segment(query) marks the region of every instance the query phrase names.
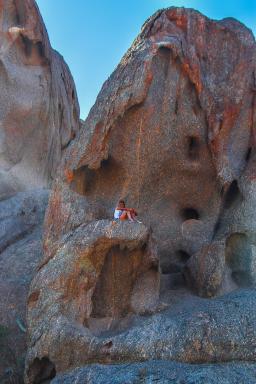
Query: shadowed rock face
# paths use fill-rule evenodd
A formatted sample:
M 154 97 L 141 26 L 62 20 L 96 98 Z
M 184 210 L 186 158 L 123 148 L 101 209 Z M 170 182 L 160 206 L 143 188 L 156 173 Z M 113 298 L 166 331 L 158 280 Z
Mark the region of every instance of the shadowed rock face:
M 0 103 L 0 199 L 16 191 L 46 186 L 55 173 L 64 149 L 75 135 L 79 127 L 79 109 L 74 82 L 69 70 L 62 57 L 51 48 L 46 30 L 36 4 L 34 0 L 0 0 L 0 82 L 1 86 Z
M 192 296 L 188 288 L 200 296 L 210 297 L 229 292 L 237 288 L 255 286 L 255 221 L 256 196 L 255 173 L 255 70 L 256 54 L 254 37 L 248 29 L 233 19 L 212 21 L 195 11 L 182 8 L 171 8 L 158 12 L 145 23 L 140 34 L 117 68 L 104 85 L 82 129 L 68 148 L 52 190 L 45 221 L 44 254 L 40 269 L 31 286 L 28 315 L 30 344 L 26 367 L 26 383 L 44 382 L 43 369 L 47 361 L 48 378 L 73 367 L 93 362 L 105 363 L 160 359 L 194 363 L 240 360 L 255 361 L 255 317 L 253 310 L 255 298 L 254 291 L 240 291 L 212 301 Z M 145 226 L 137 224 L 132 231 L 129 223 L 112 225 L 110 221 L 118 198 L 124 198 L 128 205 L 136 208 Z M 147 298 L 158 298 L 158 259 L 161 267 L 161 295 L 157 304 Z M 129 252 L 123 248 L 132 241 L 135 245 Z M 156 242 L 157 252 L 152 266 L 153 246 Z M 147 233 L 146 240 L 141 243 L 141 233 Z M 241 251 L 246 259 L 245 266 L 242 260 Z
M 0 314 L 0 383 L 20 383 L 23 375 L 23 368 L 27 345 L 26 344 L 26 303 L 30 284 L 42 255 L 42 227 L 45 209 L 46 208 L 49 194 L 47 190 L 38 190 L 21 192 L 10 198 L 0 202 Z M 8 328 L 3 334 L 2 327 Z

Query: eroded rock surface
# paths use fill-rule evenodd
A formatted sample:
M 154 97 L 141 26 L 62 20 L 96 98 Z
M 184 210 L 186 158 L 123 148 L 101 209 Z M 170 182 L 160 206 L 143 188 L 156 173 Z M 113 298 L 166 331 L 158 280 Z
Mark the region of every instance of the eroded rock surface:
M 62 57 L 51 47 L 44 24 L 36 4 L 34 0 L 1 0 L 0 5 L 0 83 L 1 87 L 0 102 L 0 199 L 16 192 L 26 189 L 45 187 L 54 175 L 64 150 L 79 129 L 79 109 L 74 82 L 69 70 Z
M 212 21 L 195 11 L 182 8 L 170 8 L 158 12 L 145 23 L 140 34 L 117 68 L 104 85 L 82 129 L 68 148 L 54 184 L 45 220 L 44 255 L 39 271 L 32 283 L 29 299 L 28 321 L 29 327 L 29 349 L 26 365 L 26 383 L 42 382 L 74 367 L 92 363 L 133 363 L 150 360 L 173 360 L 185 363 L 215 363 L 234 361 L 255 361 L 256 326 L 254 309 L 256 304 L 255 283 L 256 184 L 255 171 L 255 81 L 256 45 L 252 33 L 235 19 Z M 120 197 L 137 209 L 144 224 L 112 223 L 113 208 Z M 160 263 L 161 294 L 158 300 L 159 286 L 158 259 Z M 225 294 L 221 298 L 213 299 L 203 298 Z
M 23 373 L 23 368 L 26 349 L 26 304 L 30 284 L 42 255 L 42 225 L 49 194 L 47 190 L 37 190 L 33 191 L 18 193 L 13 197 L 4 201 L 0 202 L 0 314 L 0 381 L 4 383 L 21 382 Z
M 67 374 L 53 380 L 51 384 L 72 384 L 76 382 L 80 384 L 112 384 L 140 384 L 144 383 L 175 384 L 207 384 L 205 383 L 216 384 L 222 383 L 229 384 L 254 384 L 256 376 L 256 368 L 255 364 L 241 363 L 213 364 L 190 365 L 164 361 L 151 361 L 145 363 L 109 365 L 93 365 L 75 370 Z

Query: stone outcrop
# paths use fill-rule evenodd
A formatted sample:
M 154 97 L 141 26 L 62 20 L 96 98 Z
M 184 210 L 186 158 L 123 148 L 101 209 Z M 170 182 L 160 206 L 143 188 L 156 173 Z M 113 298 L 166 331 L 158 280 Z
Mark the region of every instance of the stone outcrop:
M 46 29 L 36 4 L 34 0 L 1 0 L 0 5 L 0 82 L 1 86 L 0 103 L 0 199 L 16 192 L 28 189 L 46 187 L 55 173 L 63 152 L 79 129 L 79 107 L 75 87 L 72 76 L 66 64 L 60 54 L 51 48 Z
M 64 152 L 80 128 L 79 107 L 73 78 L 61 55 L 51 47 L 46 29 L 35 1 L 31 0 L 0 0 L 0 180 L 0 345 L 0 383 L 21 382 L 24 366 L 24 356 L 26 352 L 26 303 L 29 287 L 39 261 L 42 257 L 42 225 L 49 194 L 48 190 Z
M 36 270 L 37 265 L 42 257 L 42 225 L 45 211 L 48 200 L 48 190 L 35 190 L 27 192 L 21 192 L 9 199 L 0 202 L 0 314 L 0 383 L 20 383 L 23 373 L 23 368 L 26 350 L 26 303 L 30 284 Z M 14 380 L 15 376 L 17 381 Z
M 255 380 L 256 368 L 254 364 L 244 363 L 210 364 L 192 365 L 173 362 L 161 361 L 152 361 L 144 363 L 137 363 L 131 366 L 130 364 L 108 365 L 103 366 L 94 364 L 75 370 L 51 381 L 52 384 L 72 384 L 76 382 L 80 384 L 112 384 L 126 384 L 149 383 L 151 382 L 161 384 L 202 384 L 206 383 L 215 384 L 223 383 L 228 384 L 254 384 Z
M 255 243 L 256 223 L 255 132 L 256 44 L 252 33 L 238 21 L 231 19 L 216 21 L 210 20 L 194 10 L 174 7 L 157 12 L 145 23 L 140 34 L 103 87 L 81 130 L 68 147 L 54 183 L 45 220 L 44 243 L 44 256 L 32 284 L 28 302 L 29 349 L 26 362 L 26 384 L 40 383 L 73 368 L 92 363 L 135 363 L 129 370 L 136 373 L 138 361 L 162 360 L 196 364 L 238 361 L 255 362 L 256 323 L 255 318 Z M 144 224 L 116 223 L 111 221 L 116 203 L 121 197 L 137 210 Z M 106 368 L 98 366 L 95 375 Z M 89 368 L 82 371 L 86 378 Z M 77 379 L 77 371 L 70 376 Z

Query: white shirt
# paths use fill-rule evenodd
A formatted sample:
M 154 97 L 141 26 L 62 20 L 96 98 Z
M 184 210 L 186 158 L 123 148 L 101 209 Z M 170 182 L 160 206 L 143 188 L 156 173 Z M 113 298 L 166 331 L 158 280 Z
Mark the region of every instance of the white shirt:
M 119 219 L 122 214 L 122 210 L 120 209 L 115 209 L 114 213 L 114 217 L 115 219 Z

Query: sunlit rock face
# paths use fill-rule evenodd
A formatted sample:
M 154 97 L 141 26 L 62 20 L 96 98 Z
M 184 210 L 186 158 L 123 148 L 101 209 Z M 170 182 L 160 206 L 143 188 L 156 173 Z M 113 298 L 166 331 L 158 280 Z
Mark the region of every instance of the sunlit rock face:
M 62 57 L 51 48 L 46 30 L 36 4 L 34 0 L 1 0 L 0 5 L 0 82 L 1 86 L 0 101 L 0 199 L 16 191 L 46 186 L 54 175 L 63 151 L 79 129 L 79 108 L 74 83 L 69 70 Z
M 236 20 L 211 21 L 196 11 L 180 8 L 170 8 L 158 12 L 144 24 L 142 31 L 116 69 L 104 85 L 82 129 L 68 148 L 52 190 L 45 221 L 44 256 L 37 274 L 32 284 L 28 302 L 29 346 L 26 367 L 26 383 L 32 383 L 51 378 L 56 374 L 91 362 L 109 363 L 160 359 L 194 363 L 242 360 L 255 361 L 254 347 L 256 324 L 253 309 L 255 299 L 254 290 L 231 292 L 240 287 L 248 288 L 255 285 L 255 212 L 256 204 L 255 165 L 255 41 L 251 32 Z M 114 207 L 120 197 L 137 209 L 143 224 L 121 223 L 111 222 Z M 226 294 L 225 298 L 207 300 L 196 296 L 211 297 Z M 124 299 L 121 305 L 120 292 Z

